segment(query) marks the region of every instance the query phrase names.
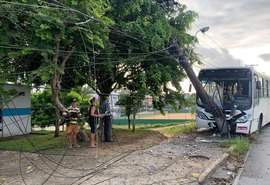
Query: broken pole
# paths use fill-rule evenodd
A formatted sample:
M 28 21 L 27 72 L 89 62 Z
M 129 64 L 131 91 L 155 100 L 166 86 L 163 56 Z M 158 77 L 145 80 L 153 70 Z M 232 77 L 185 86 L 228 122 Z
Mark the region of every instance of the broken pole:
M 194 72 L 189 62 L 189 58 L 185 55 L 183 51 L 180 47 L 177 42 L 174 38 L 170 38 L 170 47 L 172 52 L 168 51 L 175 58 L 178 63 L 185 71 L 187 75 L 195 89 L 198 96 L 201 100 L 204 105 L 206 111 L 212 114 L 215 120 L 220 134 L 227 134 L 228 132 L 228 126 L 226 121 L 226 117 L 223 112 L 222 108 L 217 105 L 208 95 L 201 84 L 201 83 Z

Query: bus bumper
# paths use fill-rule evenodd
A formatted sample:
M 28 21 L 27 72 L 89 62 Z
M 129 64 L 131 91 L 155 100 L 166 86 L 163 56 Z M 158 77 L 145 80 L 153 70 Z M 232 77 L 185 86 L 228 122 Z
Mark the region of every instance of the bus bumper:
M 236 133 L 249 134 L 250 126 L 250 121 L 245 122 L 247 123 L 237 123 L 236 126 L 236 132 L 235 130 Z
M 211 126 L 213 122 L 214 124 L 214 120 L 208 120 L 202 119 L 197 116 L 196 117 L 196 124 L 197 128 L 213 128 Z
M 249 134 L 250 128 L 250 121 L 245 122 L 247 123 L 237 123 L 236 125 L 236 129 L 235 131 L 236 133 Z M 196 116 L 196 124 L 197 128 L 212 128 L 211 126 L 211 124 L 212 126 L 215 121 L 214 120 L 210 120 L 200 119 L 200 118 Z

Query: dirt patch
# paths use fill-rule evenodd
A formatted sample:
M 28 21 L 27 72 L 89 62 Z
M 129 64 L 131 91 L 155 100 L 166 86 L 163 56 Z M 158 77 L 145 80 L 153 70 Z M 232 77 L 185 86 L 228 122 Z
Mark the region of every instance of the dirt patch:
M 114 133 L 116 141 L 112 143 L 106 143 L 100 142 L 96 149 L 89 148 L 87 143 L 83 143 L 81 147 L 76 149 L 53 150 L 49 152 L 29 153 L 25 153 L 6 151 L 1 151 L 0 156 L 0 184 L 60 184 L 101 184 L 105 185 L 122 184 L 187 184 L 196 182 L 198 177 L 211 162 L 219 157 L 226 151 L 215 143 L 197 143 L 196 137 L 209 136 L 213 133 L 208 132 L 191 134 L 165 140 L 165 137 L 155 131 L 150 132 L 150 134 L 136 133 L 142 136 L 139 140 L 137 135 L 131 138 L 129 132 L 119 131 L 118 133 Z
M 150 130 L 158 132 L 161 132 L 165 130 L 166 129 L 172 128 L 183 127 L 190 125 L 189 123 L 185 124 L 175 125 L 165 127 L 151 128 Z M 164 136 L 168 139 L 173 137 L 175 135 L 163 133 Z

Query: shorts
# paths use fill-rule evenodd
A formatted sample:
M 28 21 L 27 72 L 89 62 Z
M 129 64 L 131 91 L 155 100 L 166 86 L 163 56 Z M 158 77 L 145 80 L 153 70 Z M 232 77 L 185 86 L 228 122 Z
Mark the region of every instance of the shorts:
M 77 134 L 79 130 L 79 128 L 77 124 L 69 124 L 66 128 L 66 132 L 67 134 L 76 133 Z
M 90 130 L 91 133 L 96 133 L 97 127 L 98 126 L 94 123 L 89 122 L 89 125 L 91 129 Z

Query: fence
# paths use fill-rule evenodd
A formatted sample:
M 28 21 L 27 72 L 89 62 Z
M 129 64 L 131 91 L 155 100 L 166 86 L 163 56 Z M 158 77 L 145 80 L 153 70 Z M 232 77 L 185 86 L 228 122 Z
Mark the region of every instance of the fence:
M 144 112 L 139 112 L 136 116 L 135 124 L 154 124 L 161 123 L 159 124 L 172 123 L 183 123 L 192 120 L 196 119 L 195 118 L 194 114 L 193 114 L 189 112 L 165 112 L 165 115 L 162 114 L 158 111 L 142 111 Z M 113 123 L 116 124 L 127 124 L 128 122 L 127 117 L 122 115 L 123 116 L 114 116 L 113 119 Z

